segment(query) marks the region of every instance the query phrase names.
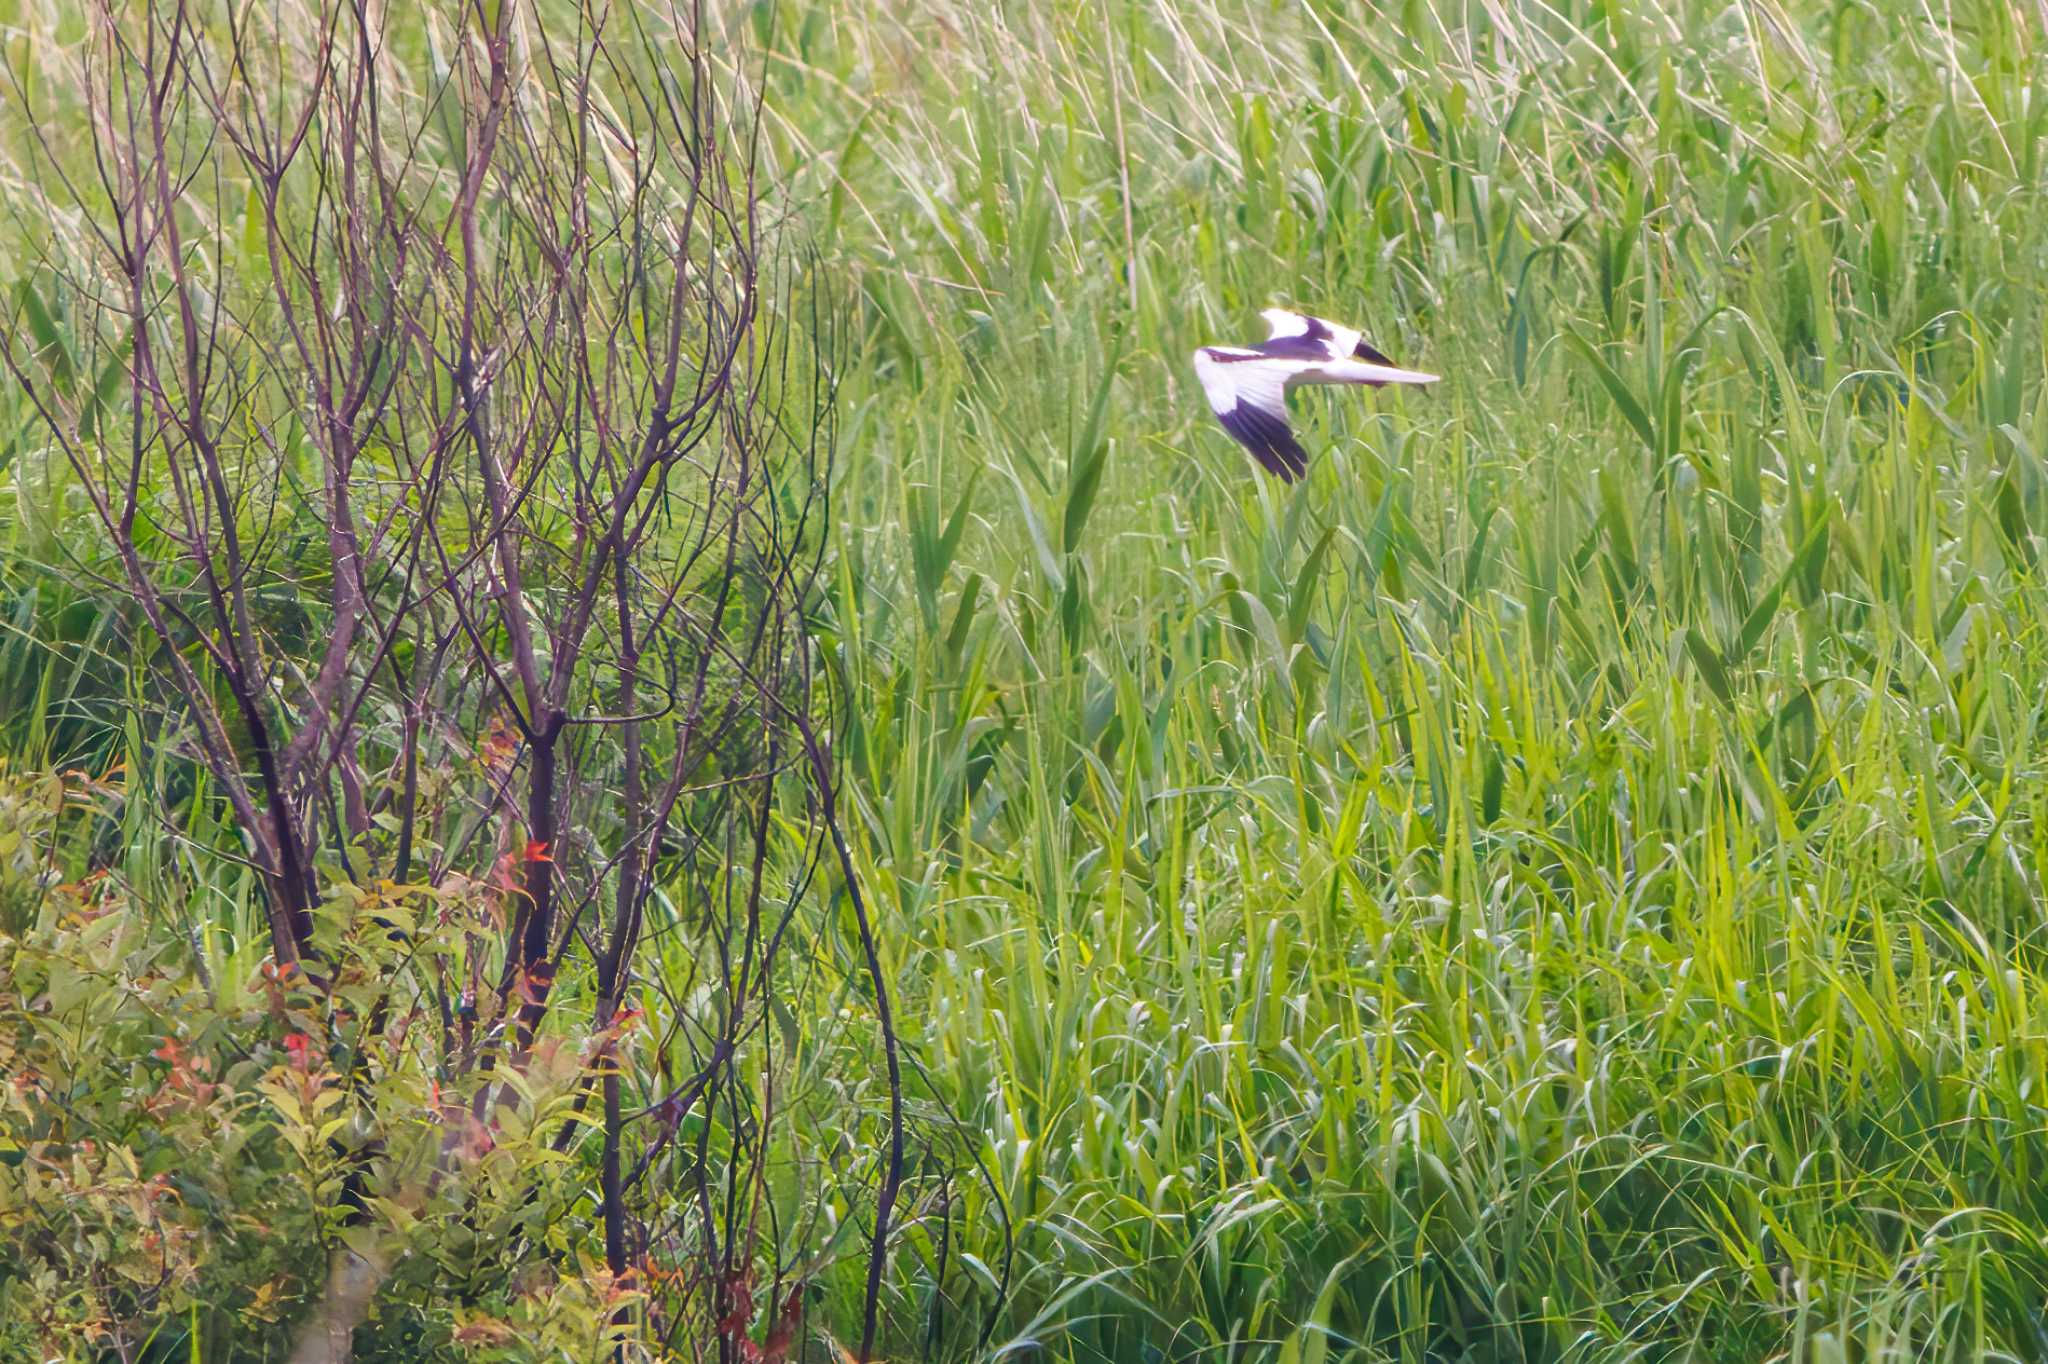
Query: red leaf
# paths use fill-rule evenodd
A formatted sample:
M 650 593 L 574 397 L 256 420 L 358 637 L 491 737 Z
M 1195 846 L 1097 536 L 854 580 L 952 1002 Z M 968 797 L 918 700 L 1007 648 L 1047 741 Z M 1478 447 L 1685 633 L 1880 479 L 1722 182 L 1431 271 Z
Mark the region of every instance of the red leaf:
M 542 862 L 547 863 L 552 863 L 553 859 L 548 850 L 549 846 L 548 842 L 539 840 L 529 840 L 526 846 L 525 860 L 530 863 Z
M 764 1364 L 786 1364 L 795 1338 L 797 1323 L 803 1307 L 802 1284 L 797 1284 L 787 1295 L 773 1324 L 760 1348 L 760 1358 Z

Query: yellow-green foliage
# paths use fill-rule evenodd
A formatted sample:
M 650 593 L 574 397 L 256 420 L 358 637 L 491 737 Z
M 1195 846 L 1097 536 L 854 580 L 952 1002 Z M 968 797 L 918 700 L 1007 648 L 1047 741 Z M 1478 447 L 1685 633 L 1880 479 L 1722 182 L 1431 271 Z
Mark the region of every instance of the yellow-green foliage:
M 428 970 L 443 961 L 467 916 L 452 898 L 397 891 L 325 907 L 325 946 L 341 980 L 331 995 L 279 980 L 273 972 L 218 976 L 184 939 L 104 874 L 60 885 L 42 867 L 58 855 L 59 814 L 88 823 L 103 817 L 122 792 L 72 776 L 0 783 L 0 847 L 16 847 L 0 877 L 10 904 L 0 931 L 0 1359 L 170 1358 L 161 1344 L 175 1340 L 180 1360 L 282 1357 L 291 1325 L 326 1295 L 330 1245 L 354 1248 L 383 1271 L 378 1317 L 357 1332 L 371 1358 L 597 1359 L 617 1311 L 638 1301 L 631 1287 L 613 1283 L 577 1221 L 562 1214 L 583 1190 L 546 1146 L 589 1059 L 565 1038 L 549 1038 L 488 1131 L 461 1106 L 440 1103 L 435 1078 L 446 1066 L 418 1012 Z M 365 1151 L 362 1218 L 349 1217 L 342 1184 Z M 377 1035 L 365 1035 L 363 1021 L 387 990 L 403 1001 Z M 393 924 L 416 933 L 403 950 L 390 937 Z M 416 926 L 406 909 L 437 908 Z

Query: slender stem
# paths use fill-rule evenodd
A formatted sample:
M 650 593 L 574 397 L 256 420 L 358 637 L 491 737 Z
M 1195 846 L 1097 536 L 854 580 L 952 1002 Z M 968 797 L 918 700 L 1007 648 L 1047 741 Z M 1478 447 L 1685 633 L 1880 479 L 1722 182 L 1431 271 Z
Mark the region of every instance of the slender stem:
M 834 781 L 826 748 L 805 717 L 796 717 L 812 769 L 823 823 L 832 843 L 854 912 L 864 958 L 876 1001 L 877 1020 L 884 1048 L 889 1094 L 889 1144 L 877 1198 L 876 1217 L 868 1265 L 858 1362 L 866 1364 L 872 1359 L 891 1221 L 902 1179 L 904 1132 L 901 1069 L 888 984 L 880 959 L 878 945 L 854 861 L 837 814 Z

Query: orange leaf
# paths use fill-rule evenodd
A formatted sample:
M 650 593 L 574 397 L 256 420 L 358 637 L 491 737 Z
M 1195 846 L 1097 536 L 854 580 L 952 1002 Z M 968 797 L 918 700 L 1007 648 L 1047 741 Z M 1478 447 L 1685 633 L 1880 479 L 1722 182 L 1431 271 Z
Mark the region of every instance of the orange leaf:
M 521 972 L 517 984 L 517 990 L 523 1002 L 535 1006 L 545 1003 L 555 975 L 553 964 L 542 961 Z

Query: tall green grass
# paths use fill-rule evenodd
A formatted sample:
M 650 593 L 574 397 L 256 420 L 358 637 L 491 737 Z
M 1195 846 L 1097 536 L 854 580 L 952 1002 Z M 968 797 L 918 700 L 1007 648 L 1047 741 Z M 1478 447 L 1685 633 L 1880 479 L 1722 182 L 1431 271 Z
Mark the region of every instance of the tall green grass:
M 837 282 L 858 296 L 861 348 L 845 372 L 836 585 L 823 630 L 853 704 L 840 748 L 906 1014 L 925 1146 L 895 1288 L 893 1357 L 973 1355 L 1005 1270 L 1001 1195 L 1016 1249 L 988 1352 L 1065 1360 L 2040 1359 L 2048 1344 L 2048 959 L 2044 959 L 2044 369 L 2043 16 L 2008 3 L 1217 3 L 1213 0 L 758 6 L 784 54 L 767 71 L 770 142 Z M 1317 464 L 1296 490 L 1265 480 L 1209 419 L 1186 359 L 1197 344 L 1254 340 L 1272 302 L 1357 321 L 1390 354 L 1449 376 L 1428 394 L 1307 394 L 1295 406 Z

